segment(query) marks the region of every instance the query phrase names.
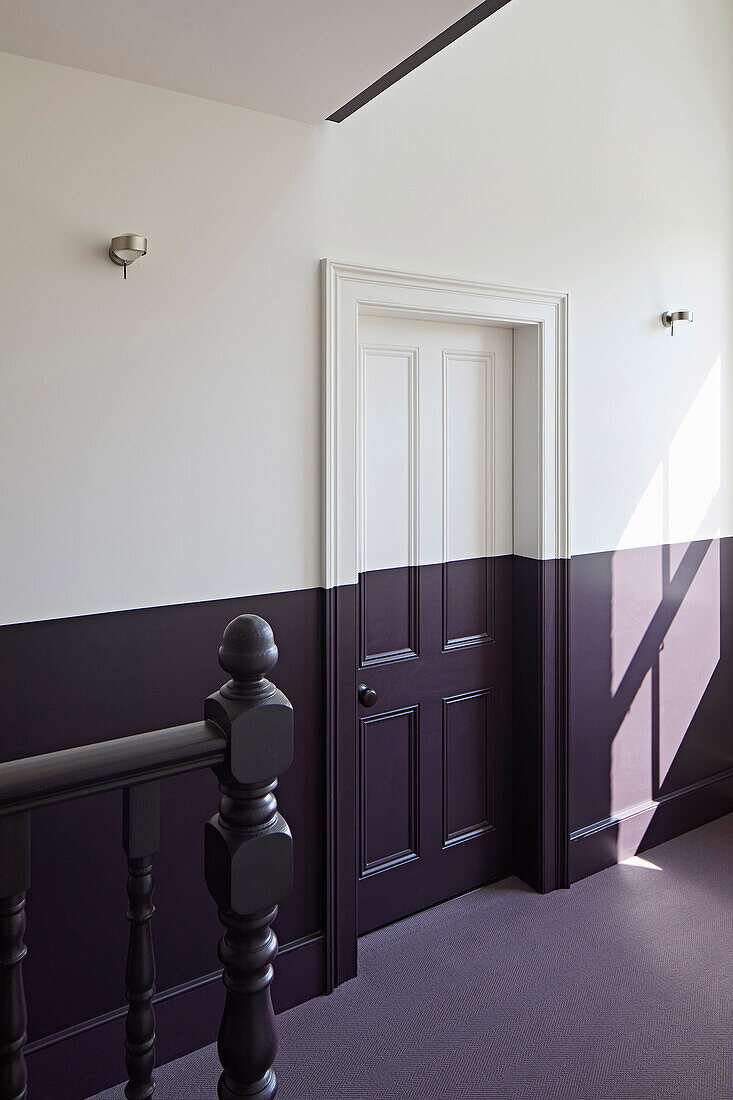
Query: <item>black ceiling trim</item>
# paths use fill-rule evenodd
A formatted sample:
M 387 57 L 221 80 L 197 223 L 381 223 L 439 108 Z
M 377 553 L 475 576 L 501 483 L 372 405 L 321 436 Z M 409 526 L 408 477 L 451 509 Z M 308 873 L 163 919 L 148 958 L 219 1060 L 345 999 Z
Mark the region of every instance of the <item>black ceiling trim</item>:
M 498 10 L 507 4 L 510 0 L 485 0 L 479 5 L 382 76 L 328 117 L 327 121 L 340 123 L 374 98 Z

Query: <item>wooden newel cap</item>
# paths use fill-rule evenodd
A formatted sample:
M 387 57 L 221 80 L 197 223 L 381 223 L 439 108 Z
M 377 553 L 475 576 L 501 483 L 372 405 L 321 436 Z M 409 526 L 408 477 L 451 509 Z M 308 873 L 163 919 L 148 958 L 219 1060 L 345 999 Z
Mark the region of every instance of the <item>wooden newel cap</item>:
M 276 665 L 278 658 L 278 651 L 271 626 L 262 618 L 254 614 L 244 614 L 231 621 L 225 629 L 218 653 L 219 663 L 223 670 L 229 674 L 235 683 L 250 683 L 260 681 Z

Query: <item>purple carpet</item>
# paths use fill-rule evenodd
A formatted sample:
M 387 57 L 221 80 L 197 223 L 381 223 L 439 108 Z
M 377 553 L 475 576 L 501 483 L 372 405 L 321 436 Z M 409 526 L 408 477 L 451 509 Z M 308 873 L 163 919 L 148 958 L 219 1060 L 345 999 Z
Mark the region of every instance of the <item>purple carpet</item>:
M 733 1098 L 733 814 L 643 854 L 647 865 L 621 865 L 595 875 L 562 892 L 540 897 L 514 878 L 477 891 L 362 938 L 359 949 L 359 977 L 331 994 L 280 1015 L 279 1100 L 549 1100 Z M 158 1069 L 159 1100 L 214 1100 L 219 1071 L 213 1046 Z M 94 1100 L 120 1100 L 122 1087 L 102 1093 Z

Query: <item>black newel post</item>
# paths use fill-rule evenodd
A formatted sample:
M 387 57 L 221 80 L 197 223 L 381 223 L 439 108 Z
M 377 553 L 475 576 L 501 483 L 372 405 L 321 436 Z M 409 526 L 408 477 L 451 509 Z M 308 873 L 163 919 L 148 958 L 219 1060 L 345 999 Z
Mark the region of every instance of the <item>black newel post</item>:
M 217 1042 L 222 1071 L 218 1086 L 219 1100 L 271 1100 L 278 1088 L 272 1066 L 278 1045 L 270 992 L 277 941 L 271 927 L 279 902 L 292 889 L 292 838 L 286 822 L 278 812 L 274 792 L 279 774 L 289 767 L 293 754 L 293 711 L 288 699 L 264 677 L 276 664 L 278 653 L 270 626 L 257 615 L 242 615 L 227 626 L 219 653 L 220 664 L 233 678 L 206 701 L 205 716 L 217 724 L 229 738 L 227 760 L 216 771 L 222 796 L 218 814 L 207 823 L 205 839 L 206 881 L 226 930 L 219 947 L 226 999 Z
M 27 1093 L 27 1078 L 24 1050 L 27 1034 L 27 1015 L 22 972 L 22 961 L 26 954 L 24 936 L 26 924 L 25 913 L 26 894 L 30 884 L 30 849 L 29 814 L 23 813 L 0 819 L 0 1100 L 25 1100 Z
M 154 781 L 123 789 L 123 847 L 127 857 L 128 867 L 127 889 L 129 901 L 127 916 L 130 927 L 126 974 L 126 996 L 128 1003 L 126 1023 L 125 1061 L 128 1078 L 125 1093 L 126 1100 L 149 1100 L 156 1088 L 153 1072 L 155 1064 L 155 1019 L 152 1001 L 155 990 L 155 964 L 151 923 L 155 910 L 152 899 L 154 885 L 153 858 L 159 847 L 159 783 Z

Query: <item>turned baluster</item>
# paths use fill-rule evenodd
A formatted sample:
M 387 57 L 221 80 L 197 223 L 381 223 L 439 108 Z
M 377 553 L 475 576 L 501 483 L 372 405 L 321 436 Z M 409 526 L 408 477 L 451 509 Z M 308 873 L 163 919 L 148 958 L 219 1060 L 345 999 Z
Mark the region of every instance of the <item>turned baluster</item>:
M 0 1100 L 25 1100 L 27 1093 L 27 1077 L 24 1051 L 27 1035 L 27 1014 L 22 971 L 22 962 L 27 952 L 24 942 L 26 893 L 30 885 L 30 847 L 29 814 L 23 813 L 0 819 Z
M 154 886 L 153 857 L 159 847 L 159 782 L 149 782 L 123 790 L 123 846 L 128 862 L 127 890 L 129 899 L 127 918 L 130 923 L 129 943 L 126 972 L 126 996 L 128 1004 L 126 1023 L 125 1061 L 128 1078 L 125 1093 L 127 1100 L 146 1100 L 153 1095 L 156 1085 L 153 1073 L 155 1062 L 155 1020 L 152 1000 L 155 990 L 155 965 L 151 923 L 155 910 L 152 900 Z
M 278 811 L 274 792 L 279 774 L 291 764 L 293 752 L 293 716 L 291 704 L 264 676 L 277 662 L 278 653 L 270 626 L 256 615 L 243 615 L 227 626 L 219 653 L 220 664 L 233 678 L 206 701 L 205 715 L 222 729 L 229 740 L 226 761 L 215 769 L 222 794 L 218 814 L 207 823 L 205 839 L 206 880 L 225 930 L 219 949 L 226 997 L 217 1041 L 222 1072 L 218 1085 L 218 1100 L 271 1100 L 277 1088 L 273 1065 L 278 1043 L 270 991 L 277 941 L 271 925 L 277 913 L 277 904 L 292 888 L 292 835 Z

